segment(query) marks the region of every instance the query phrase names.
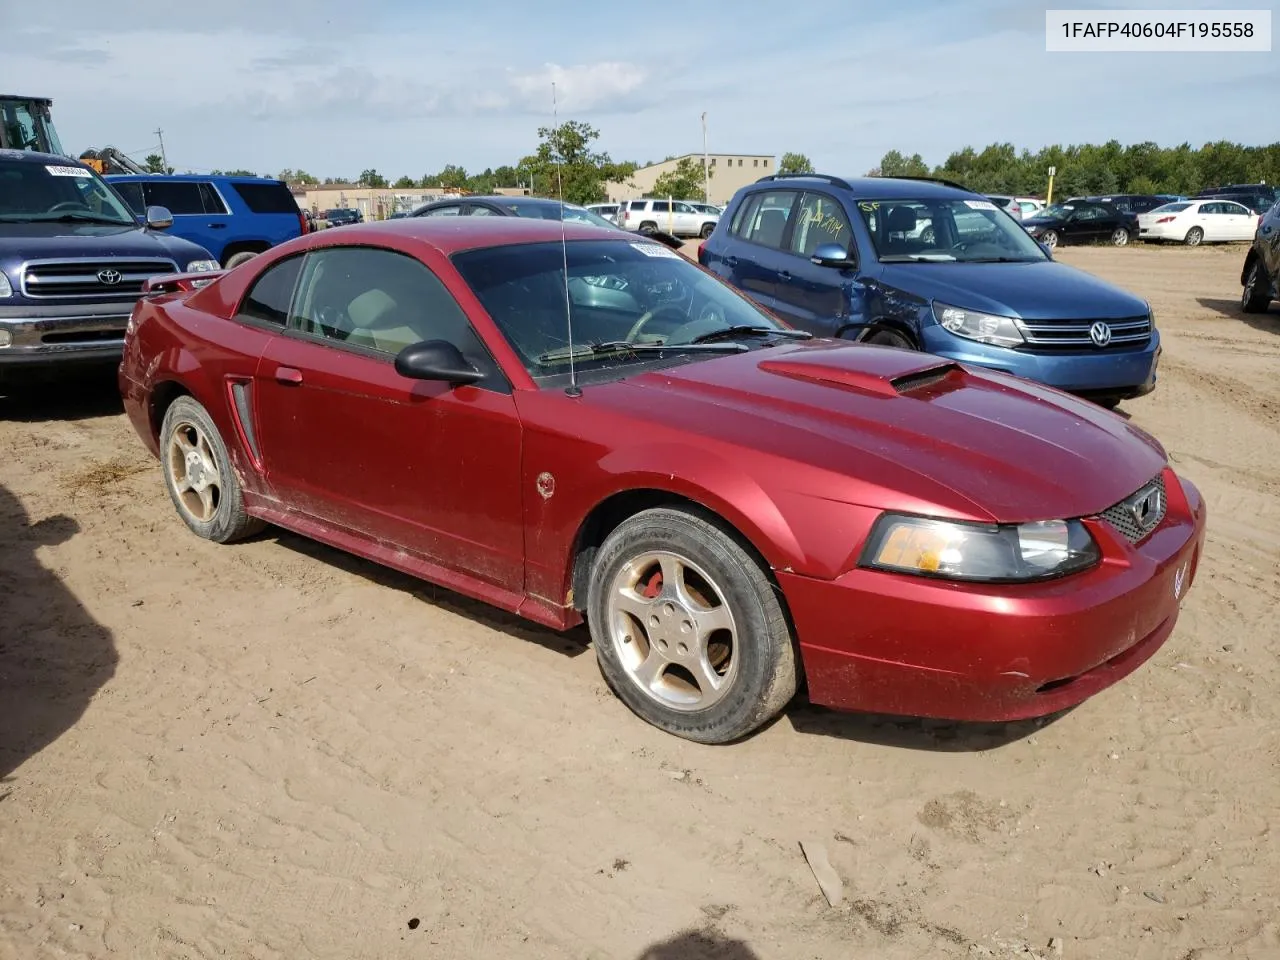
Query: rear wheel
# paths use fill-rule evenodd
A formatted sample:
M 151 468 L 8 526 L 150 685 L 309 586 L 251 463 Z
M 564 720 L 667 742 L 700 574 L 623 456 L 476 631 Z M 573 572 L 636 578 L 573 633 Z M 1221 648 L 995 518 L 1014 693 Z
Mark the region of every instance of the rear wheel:
M 640 224 L 639 231 L 642 234 L 648 235 L 657 232 L 657 227 L 656 223 L 646 221 Z
M 1261 259 L 1255 258 L 1248 273 L 1241 298 L 1241 309 L 1247 313 L 1262 313 L 1267 311 L 1271 300 L 1271 285 L 1263 266 Z
M 251 251 L 242 251 L 233 255 L 226 260 L 225 269 L 229 270 L 256 257 L 258 254 Z
M 1125 246 L 1129 243 L 1130 238 L 1129 231 L 1122 227 L 1117 229 L 1112 233 L 1111 241 L 1114 246 L 1120 247 Z
M 189 528 L 200 537 L 221 543 L 229 543 L 259 532 L 266 524 L 245 512 L 240 484 L 224 443 L 206 409 L 190 396 L 179 396 L 169 407 L 164 416 L 160 436 L 161 460 L 166 487 L 180 516 Z
M 874 345 L 880 345 L 905 349 L 914 349 L 914 346 L 908 338 L 897 332 L 886 328 L 875 332 L 861 342 Z
M 604 542 L 594 563 L 588 595 L 588 621 L 601 672 L 617 696 L 643 720 L 674 735 L 702 743 L 724 743 L 739 739 L 773 718 L 794 695 L 797 685 L 796 656 L 791 632 L 774 587 L 761 565 L 732 537 L 706 517 L 682 509 L 658 508 L 641 512 L 622 523 Z
M 714 223 L 709 222 L 702 225 L 700 236 L 705 239 L 710 237 L 714 231 L 715 227 Z
M 1193 227 L 1187 233 L 1184 238 L 1184 245 L 1191 247 L 1197 246 L 1203 241 L 1204 235 L 1203 230 L 1198 227 Z

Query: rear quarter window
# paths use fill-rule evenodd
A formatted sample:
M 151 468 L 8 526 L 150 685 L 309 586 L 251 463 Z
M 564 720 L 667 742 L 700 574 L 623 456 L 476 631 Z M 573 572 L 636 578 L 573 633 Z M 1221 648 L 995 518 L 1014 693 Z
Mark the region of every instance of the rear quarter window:
M 297 204 L 288 187 L 281 183 L 233 183 L 232 187 L 254 214 L 290 214 L 296 216 L 299 212 Z

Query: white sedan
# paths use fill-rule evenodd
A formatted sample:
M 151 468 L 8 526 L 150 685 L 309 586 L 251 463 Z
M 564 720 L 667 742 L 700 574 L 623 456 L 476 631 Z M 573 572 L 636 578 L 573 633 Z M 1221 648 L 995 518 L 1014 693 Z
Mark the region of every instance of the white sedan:
M 1192 247 L 1204 242 L 1252 241 L 1258 225 L 1259 217 L 1243 205 L 1233 201 L 1220 199 L 1178 201 L 1165 204 L 1138 216 L 1139 238 L 1145 241 L 1177 241 Z

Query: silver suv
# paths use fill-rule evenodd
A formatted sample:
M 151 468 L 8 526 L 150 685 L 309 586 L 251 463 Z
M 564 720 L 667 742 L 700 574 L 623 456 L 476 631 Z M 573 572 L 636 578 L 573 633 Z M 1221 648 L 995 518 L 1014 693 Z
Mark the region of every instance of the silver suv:
M 646 198 L 627 201 L 619 206 L 617 224 L 628 230 L 645 234 L 662 231 L 682 237 L 709 237 L 720 219 L 718 214 L 699 212 L 690 202 Z

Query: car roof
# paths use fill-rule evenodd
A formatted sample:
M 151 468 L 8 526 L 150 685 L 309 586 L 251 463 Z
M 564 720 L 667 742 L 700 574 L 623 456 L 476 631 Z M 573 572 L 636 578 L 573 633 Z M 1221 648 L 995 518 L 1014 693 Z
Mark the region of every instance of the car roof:
M 82 161 L 61 155 L 33 151 L 10 149 L 2 149 L 0 153 L 0 159 L 24 161 L 44 165 L 73 166 L 89 169 Z
M 640 236 L 623 234 L 619 230 L 570 221 L 509 217 L 460 217 L 438 218 L 407 217 L 394 220 L 366 222 L 341 227 L 341 237 L 353 242 L 362 239 L 373 242 L 402 238 L 418 239 L 433 246 L 446 256 L 456 252 L 483 247 L 545 242 L 565 240 L 615 240 L 621 242 L 651 242 Z M 323 231 L 306 235 L 320 244 L 332 239 L 336 234 Z
M 143 181 L 156 180 L 168 182 L 197 182 L 218 181 L 244 183 L 273 183 L 284 184 L 280 179 L 251 176 L 234 176 L 218 174 L 108 174 L 107 178 L 113 180 L 130 180 Z
M 818 186 L 842 191 L 847 187 L 854 199 L 939 199 L 972 197 L 981 194 L 934 179 L 893 178 L 889 177 L 863 177 L 837 178 L 820 175 L 786 175 L 778 177 L 763 178 L 746 188 L 752 191 L 784 187 L 793 185 L 800 188 Z

